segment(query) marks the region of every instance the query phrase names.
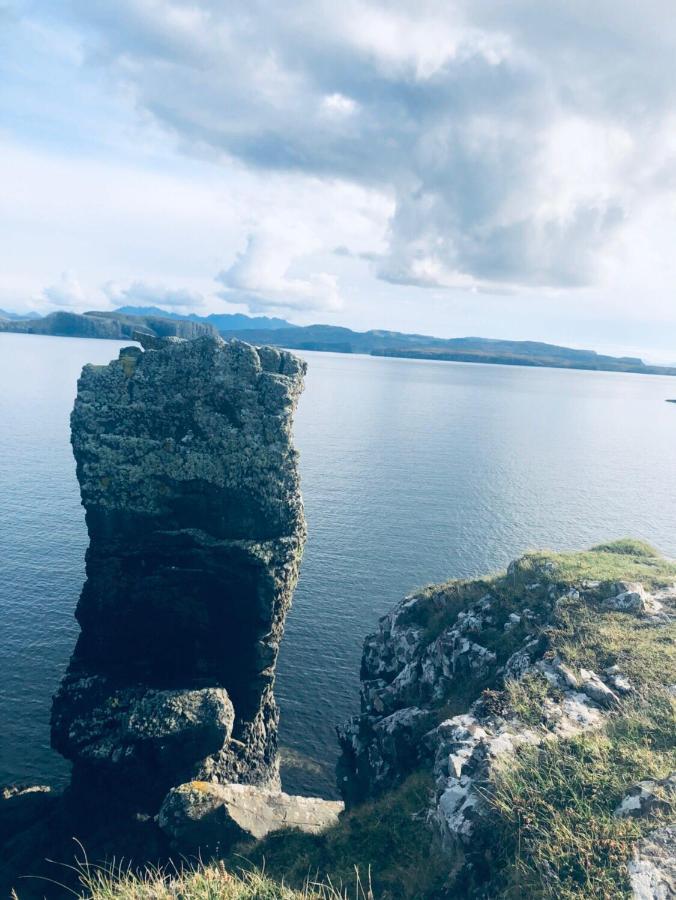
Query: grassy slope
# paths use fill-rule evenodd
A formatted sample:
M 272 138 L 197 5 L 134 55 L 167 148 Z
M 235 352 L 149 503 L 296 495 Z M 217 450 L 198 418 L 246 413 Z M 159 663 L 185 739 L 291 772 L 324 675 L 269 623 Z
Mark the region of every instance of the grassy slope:
M 676 682 L 676 625 L 654 627 L 630 614 L 608 612 L 573 595 L 559 602 L 553 611 L 525 587 L 534 582 L 557 585 L 561 592 L 584 581 L 640 581 L 653 589 L 676 582 L 676 567 L 643 542 L 623 541 L 575 554 L 528 553 L 509 572 L 481 582 L 454 582 L 426 589 L 433 600 L 427 629 L 430 641 L 465 606 L 489 589 L 497 599 L 498 628 L 484 637 L 503 660 L 523 637 L 518 628 L 506 634 L 500 623 L 511 613 L 527 607 L 535 613 L 548 653 L 557 653 L 566 663 L 599 671 L 618 663 L 637 690 L 614 714 L 604 731 L 524 750 L 487 788 L 494 812 L 486 829 L 478 834 L 474 880 L 455 881 L 456 860 L 442 860 L 434 853 L 423 821 L 431 784 L 428 775 L 415 774 L 397 790 L 348 812 L 337 827 L 320 837 L 291 833 L 277 834 L 254 846 L 242 847 L 226 863 L 228 870 L 256 880 L 261 865 L 274 882 L 261 881 L 256 890 L 216 866 L 176 882 L 156 882 L 156 893 L 131 889 L 129 879 L 85 894 L 98 900 L 182 897 L 186 900 L 319 897 L 336 895 L 308 892 L 307 881 L 326 878 L 350 897 L 368 896 L 355 890 L 354 868 L 368 881 L 369 869 L 376 899 L 469 896 L 483 875 L 485 896 L 497 898 L 582 898 L 608 900 L 629 896 L 625 865 L 632 843 L 656 823 L 614 819 L 613 810 L 631 785 L 644 778 L 661 777 L 676 769 L 676 705 L 664 686 Z M 538 725 L 543 700 L 553 690 L 542 680 L 532 676 L 518 685 L 462 684 L 446 699 L 440 715 L 463 711 L 484 689 L 487 703 L 512 705 L 530 725 Z M 280 885 L 283 881 L 301 891 L 297 893 Z

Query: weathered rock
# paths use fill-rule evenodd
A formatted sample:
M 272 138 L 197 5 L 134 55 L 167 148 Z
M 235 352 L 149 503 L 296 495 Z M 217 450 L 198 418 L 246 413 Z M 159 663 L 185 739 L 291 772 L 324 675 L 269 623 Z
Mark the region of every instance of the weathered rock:
M 336 824 L 344 806 L 341 802 L 289 795 L 248 785 L 232 784 L 216 784 L 194 781 L 175 788 L 167 795 L 159 813 L 159 824 L 174 846 L 185 852 L 215 855 L 225 852 L 236 842 L 246 839 L 261 839 L 271 832 L 283 829 L 294 829 L 316 834 Z
M 38 785 L 5 787 L 0 792 L 0 844 L 36 822 L 47 817 L 58 799 L 48 786 Z
M 616 594 L 605 599 L 603 604 L 606 609 L 616 611 L 637 613 L 644 612 L 646 608 L 646 601 L 647 593 L 641 584 L 620 582 L 613 585 L 610 590 Z
M 671 825 L 654 831 L 636 844 L 634 848 L 633 857 L 627 866 L 634 900 L 672 900 L 676 895 L 676 826 Z
M 54 748 L 79 762 L 75 778 L 90 780 L 92 775 L 112 780 L 128 794 L 145 794 L 144 781 L 151 770 L 157 795 L 167 791 L 182 776 L 189 777 L 197 767 L 207 768 L 213 755 L 219 753 L 231 737 L 234 720 L 234 711 L 227 692 L 221 688 L 159 690 L 125 686 L 117 687 L 103 676 L 78 676 L 72 671 L 64 680 L 54 702 L 52 714 L 52 736 Z
M 338 787 L 348 801 L 356 801 L 370 794 L 378 794 L 396 785 L 426 757 L 427 751 L 422 739 L 432 726 L 435 719 L 433 711 L 416 708 L 406 708 L 395 712 L 383 718 L 377 718 L 366 715 L 356 717 L 337 729 L 343 753 L 337 768 Z
M 140 337 L 147 349 L 125 348 L 110 365 L 84 367 L 72 416 L 72 441 L 90 541 L 86 562 L 87 578 L 75 613 L 82 629 L 68 672 L 53 704 L 53 745 L 74 762 L 73 786 L 85 785 L 94 777 L 110 791 L 132 790 L 137 808 L 153 811 L 169 788 L 192 778 L 272 784 L 277 780 L 277 711 L 272 690 L 278 650 L 306 536 L 295 452 L 291 442 L 291 421 L 306 365 L 288 353 L 208 336 L 192 341 Z
M 676 809 L 676 772 L 666 778 L 659 780 L 645 780 L 638 783 L 629 791 L 615 810 L 614 815 L 618 817 L 648 818 L 653 817 L 660 813 L 668 813 Z
M 609 689 L 595 672 L 582 668 L 580 670 L 581 690 L 590 698 L 602 706 L 611 706 L 616 705 L 619 701 L 618 697 L 610 688 Z
M 491 596 L 478 594 L 466 609 L 460 609 L 449 624 L 430 642 L 426 627 L 443 608 L 446 599 L 443 587 L 437 592 L 426 591 L 408 597 L 379 623 L 378 631 L 365 639 L 362 663 L 361 714 L 337 729 L 343 757 L 338 766 L 339 787 L 350 803 L 398 784 L 425 756 L 425 747 L 419 740 L 433 724 L 435 718 L 426 707 L 442 703 L 445 697 L 457 684 L 472 681 L 479 683 L 497 670 L 497 656 L 475 639 L 486 628 L 492 627 Z

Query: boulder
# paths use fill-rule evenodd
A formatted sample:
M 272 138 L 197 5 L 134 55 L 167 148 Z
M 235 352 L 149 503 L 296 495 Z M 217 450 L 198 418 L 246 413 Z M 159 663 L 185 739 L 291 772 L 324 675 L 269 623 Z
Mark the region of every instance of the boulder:
M 170 840 L 173 847 L 183 853 L 222 854 L 239 841 L 251 839 L 260 840 L 270 833 L 284 829 L 295 829 L 315 835 L 336 824 L 344 806 L 342 802 L 290 795 L 243 784 L 216 784 L 194 781 L 172 789 L 163 802 L 159 816 L 159 825 Z
M 644 780 L 633 786 L 614 811 L 614 815 L 621 818 L 629 817 L 636 818 L 651 818 L 661 813 L 669 813 L 676 808 L 676 772 L 661 780 Z
M 670 900 L 676 896 L 676 826 L 671 825 L 654 831 L 635 845 L 632 858 L 628 864 L 628 871 L 632 892 L 632 897 L 636 900 Z
M 78 676 L 71 672 L 64 680 L 54 701 L 52 715 L 52 736 L 54 747 L 70 758 L 75 758 L 90 778 L 92 770 L 116 782 L 119 791 L 134 796 L 137 804 L 148 791 L 147 774 L 152 769 L 153 797 L 168 790 L 182 774 L 188 778 L 196 766 L 207 767 L 212 755 L 218 753 L 231 737 L 235 714 L 227 692 L 221 688 L 207 688 L 187 690 L 160 690 L 116 685 L 103 676 Z

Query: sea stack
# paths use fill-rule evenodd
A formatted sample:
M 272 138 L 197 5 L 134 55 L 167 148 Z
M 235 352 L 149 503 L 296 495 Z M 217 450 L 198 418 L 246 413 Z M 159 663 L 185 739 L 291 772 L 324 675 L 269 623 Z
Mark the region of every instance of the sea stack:
M 75 613 L 81 630 L 69 667 L 52 706 L 52 745 L 73 763 L 73 794 L 103 790 L 119 799 L 133 795 L 135 808 L 153 814 L 169 789 L 188 781 L 246 783 L 278 791 L 277 712 L 273 691 L 277 654 L 298 573 L 306 532 L 291 425 L 307 366 L 288 352 L 207 336 L 191 341 L 138 337 L 145 348 L 127 347 L 108 366 L 84 366 L 71 419 L 73 449 L 90 542 L 86 558 L 86 581 Z

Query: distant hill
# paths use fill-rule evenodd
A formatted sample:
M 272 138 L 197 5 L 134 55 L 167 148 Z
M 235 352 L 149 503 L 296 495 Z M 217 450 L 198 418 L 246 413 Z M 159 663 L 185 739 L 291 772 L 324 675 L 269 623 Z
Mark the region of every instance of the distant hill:
M 0 320 L 14 321 L 21 320 L 38 319 L 42 317 L 37 313 L 33 311 L 23 314 L 16 313 L 0 309 Z
M 193 338 L 206 334 L 216 334 L 215 329 L 207 323 L 168 319 L 163 317 L 147 316 L 128 316 L 106 312 L 90 312 L 83 314 L 61 311 L 37 319 L 9 320 L 0 321 L 0 331 L 58 336 L 116 339 L 132 339 L 135 331 L 139 331 L 159 337 L 170 336 Z
M 445 361 L 478 362 L 498 364 L 629 372 L 647 374 L 676 375 L 676 369 L 647 365 L 639 358 L 601 355 L 594 351 L 569 348 L 540 342 L 503 340 L 474 337 L 445 339 L 422 335 L 378 330 L 355 332 L 348 328 L 322 325 L 312 325 L 290 329 L 274 329 L 238 330 L 236 336 L 251 343 L 281 346 L 290 349 L 311 350 Z M 223 336 L 235 336 L 234 332 L 221 329 Z
M 273 329 L 292 328 L 297 327 L 284 320 L 273 317 L 252 317 L 242 314 L 212 314 L 203 317 L 193 313 L 185 315 L 171 311 L 167 311 L 155 306 L 143 307 L 123 306 L 114 311 L 124 315 L 148 317 L 148 316 L 204 322 L 220 330 L 237 331 L 245 329 Z
M 217 333 L 226 338 L 237 338 L 256 345 L 271 345 L 290 349 L 362 354 L 402 358 L 607 371 L 676 376 L 676 368 L 647 365 L 639 358 L 601 355 L 594 351 L 569 348 L 546 343 L 469 337 L 446 339 L 423 335 L 380 330 L 357 332 L 345 327 L 323 325 L 295 326 L 277 319 L 239 315 L 182 316 L 167 313 L 156 307 L 123 307 L 115 312 L 93 311 L 82 314 L 57 312 L 39 319 L 0 320 L 0 331 L 55 335 L 120 339 L 131 338 L 135 329 L 159 336 L 173 335 L 188 338 Z M 283 327 L 241 327 L 243 320 L 249 326 L 258 322 L 283 322 Z

